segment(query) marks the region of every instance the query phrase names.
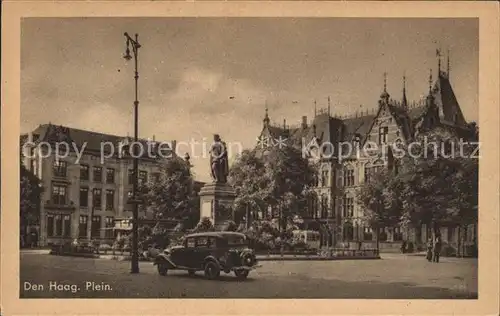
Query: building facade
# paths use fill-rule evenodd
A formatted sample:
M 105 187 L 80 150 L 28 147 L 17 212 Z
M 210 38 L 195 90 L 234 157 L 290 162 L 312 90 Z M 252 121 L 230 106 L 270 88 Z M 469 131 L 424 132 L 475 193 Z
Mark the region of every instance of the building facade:
M 386 89 L 385 78 L 383 91 L 374 110 L 361 112 L 349 117 L 340 117 L 332 115 L 328 98 L 328 107 L 323 109 L 315 109 L 313 120 L 309 123 L 305 115 L 300 126 L 289 127 L 284 120 L 283 125 L 271 124 L 267 108 L 263 122 L 263 128 L 259 138 L 259 145 L 265 144 L 269 145 L 282 139 L 302 150 L 306 147 L 311 160 L 320 163 L 317 178 L 316 195 L 309 203 L 304 221 L 307 228 L 321 231 L 321 244 L 327 246 L 350 242 L 375 243 L 376 234 L 363 223 L 363 210 L 356 200 L 356 190 L 381 168 L 391 169 L 397 172 L 398 162 L 384 146 L 399 142 L 410 143 L 422 130 L 431 130 L 437 127 L 444 127 L 451 130 L 467 140 L 473 140 L 477 138 L 476 126 L 467 122 L 457 101 L 450 82 L 449 71 L 442 71 L 439 66 L 437 80 L 432 81 L 432 72 L 429 79 L 429 90 L 425 99 L 410 103 L 406 97 L 406 86 L 404 77 L 401 99 L 397 100 L 392 99 Z M 399 249 L 402 240 L 424 243 L 430 233 L 430 227 L 419 227 L 405 230 L 395 227 L 381 229 L 379 237 L 383 247 L 393 247 Z M 457 243 L 459 238 L 456 227 L 442 227 L 443 241 L 450 243 Z M 378 145 L 368 156 L 363 155 L 363 151 L 351 150 L 358 147 L 362 148 L 368 142 L 373 142 Z M 466 232 L 466 241 L 475 242 L 477 234 L 474 224 Z
M 43 189 L 40 206 L 40 222 L 37 228 L 40 246 L 65 242 L 76 239 L 110 241 L 115 239 L 115 228 L 120 229 L 124 224 L 124 220 L 132 217 L 133 205 L 128 203 L 133 187 L 133 161 L 128 144 L 132 142 L 132 138 L 98 133 L 49 124 L 41 125 L 29 134 L 21 136 L 21 144 L 23 151 L 23 165 L 39 178 Z M 139 184 L 158 174 L 161 166 L 168 158 L 174 156 L 175 141 L 161 144 L 162 156 L 158 155 L 159 142 L 140 140 L 145 149 L 139 160 Z M 140 212 L 140 217 L 148 217 L 144 212 Z M 60 144 L 69 144 L 68 148 Z

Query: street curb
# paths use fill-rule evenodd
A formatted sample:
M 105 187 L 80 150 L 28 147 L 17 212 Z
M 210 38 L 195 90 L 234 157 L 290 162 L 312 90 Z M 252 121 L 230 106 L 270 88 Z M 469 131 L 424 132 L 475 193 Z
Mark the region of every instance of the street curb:
M 296 257 L 286 257 L 268 258 L 265 257 L 261 258 L 257 258 L 258 261 L 330 261 L 351 260 L 373 260 L 382 259 L 379 257 L 339 257 L 335 258 L 319 257 L 304 257 L 300 258 Z
M 323 257 L 313 256 L 307 257 L 303 256 L 297 257 L 278 257 L 280 256 L 272 257 L 264 257 L 257 256 L 257 259 L 259 262 L 264 261 L 329 261 L 352 260 L 377 260 L 382 258 L 380 257 L 371 257 L 367 256 L 363 257 Z M 106 260 L 125 261 L 130 261 L 130 257 L 119 255 L 103 255 L 83 256 L 78 255 L 58 254 L 52 254 L 54 255 L 67 256 L 71 256 L 83 258 L 102 259 Z M 155 259 L 146 260 L 143 259 L 139 262 L 153 262 Z
M 257 257 L 257 259 L 260 263 L 260 261 L 327 261 L 350 260 L 374 260 L 381 259 L 381 257 L 339 257 L 335 258 L 319 257 L 273 257 L 268 258 L 266 257 L 260 257 L 262 258 Z M 101 259 L 107 260 L 126 261 L 130 261 L 130 258 L 120 256 L 102 255 L 98 257 Z M 141 262 L 151 262 L 154 260 L 141 260 Z

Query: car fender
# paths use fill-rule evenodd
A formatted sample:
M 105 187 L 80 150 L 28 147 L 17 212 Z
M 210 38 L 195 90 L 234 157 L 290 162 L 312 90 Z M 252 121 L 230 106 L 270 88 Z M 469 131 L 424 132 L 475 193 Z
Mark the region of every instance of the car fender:
M 167 262 L 168 263 L 170 268 L 175 268 L 176 266 L 172 261 L 169 254 L 162 253 L 156 256 L 153 264 L 156 265 L 163 262 Z

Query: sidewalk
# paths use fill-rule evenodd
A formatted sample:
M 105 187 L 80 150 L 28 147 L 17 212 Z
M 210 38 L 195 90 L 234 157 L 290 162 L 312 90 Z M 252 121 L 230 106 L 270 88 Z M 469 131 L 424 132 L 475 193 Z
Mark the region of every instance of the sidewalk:
M 27 254 L 48 254 L 50 253 L 50 249 L 38 248 L 23 248 L 25 249 L 20 249 L 20 253 Z
M 282 255 L 284 256 L 278 255 L 257 255 L 257 260 L 260 261 L 309 261 L 307 260 L 314 261 L 325 261 L 348 260 L 367 260 L 380 259 L 380 257 L 364 256 L 355 256 L 333 257 L 326 257 L 315 255 L 305 256 L 307 255 Z

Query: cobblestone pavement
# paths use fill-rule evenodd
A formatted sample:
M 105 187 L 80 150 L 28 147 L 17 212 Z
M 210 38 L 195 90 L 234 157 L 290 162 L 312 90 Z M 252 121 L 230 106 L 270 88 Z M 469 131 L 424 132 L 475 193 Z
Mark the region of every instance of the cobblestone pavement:
M 140 274 L 130 274 L 130 262 L 99 259 L 54 256 L 36 253 L 21 253 L 20 298 L 51 297 L 69 298 L 74 297 L 97 298 L 183 298 L 310 298 L 375 298 L 379 299 L 448 298 L 477 298 L 477 259 L 443 258 L 440 264 L 426 262 L 425 258 L 395 254 L 382 255 L 382 260 L 302 261 L 272 261 L 262 262 L 262 267 L 252 272 L 246 281 L 237 281 L 233 274 L 223 275 L 220 280 L 212 281 L 204 279 L 200 271 L 195 277 L 189 277 L 186 271 L 169 271 L 169 275 L 165 277 L 158 275 L 154 266 L 148 262 L 140 262 Z M 59 285 L 57 289 L 50 290 L 49 282 Z M 34 289 L 34 285 L 43 285 L 43 288 Z

